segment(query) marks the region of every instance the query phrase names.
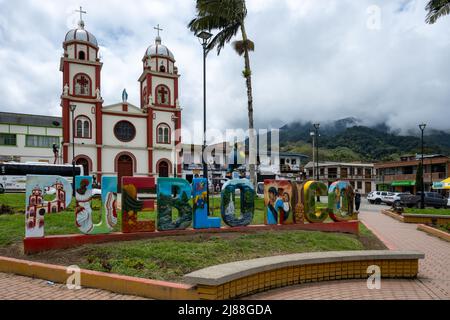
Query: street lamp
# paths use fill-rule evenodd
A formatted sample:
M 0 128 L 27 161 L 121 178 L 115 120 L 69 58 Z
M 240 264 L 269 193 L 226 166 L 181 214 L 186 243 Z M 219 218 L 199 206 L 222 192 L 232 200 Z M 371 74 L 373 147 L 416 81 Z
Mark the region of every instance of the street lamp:
M 72 103 L 69 107 L 72 117 L 72 177 L 73 181 L 72 182 L 73 192 L 72 194 L 74 198 L 75 196 L 75 141 L 74 143 L 75 135 L 75 130 L 74 113 L 76 109 L 77 106 L 73 104 Z
M 425 202 L 425 196 L 424 192 L 425 192 L 424 173 L 424 131 L 427 125 L 424 123 L 423 123 L 419 125 L 419 127 L 421 131 L 421 159 L 422 169 L 421 188 L 422 189 L 421 196 L 421 209 L 425 209 L 425 205 L 424 200 Z
M 319 133 L 320 123 L 316 123 L 315 125 L 314 123 L 315 132 L 315 136 L 316 154 L 316 177 L 317 181 L 320 181 L 319 162 Z M 318 194 L 317 198 L 317 202 L 320 202 L 320 197 Z
M 311 131 L 310 134 L 310 135 L 312 138 L 312 152 L 313 160 L 312 158 L 313 166 L 313 178 L 317 177 L 316 176 L 316 168 L 315 151 L 315 131 Z
M 207 51 L 207 47 L 209 43 L 209 39 L 214 35 L 206 31 L 202 31 L 197 35 L 203 48 L 203 139 L 202 154 L 203 176 L 206 180 L 207 193 L 207 197 L 208 215 L 210 210 L 209 201 L 209 187 L 208 170 L 206 162 L 204 158 L 206 146 L 206 87 L 206 65 Z

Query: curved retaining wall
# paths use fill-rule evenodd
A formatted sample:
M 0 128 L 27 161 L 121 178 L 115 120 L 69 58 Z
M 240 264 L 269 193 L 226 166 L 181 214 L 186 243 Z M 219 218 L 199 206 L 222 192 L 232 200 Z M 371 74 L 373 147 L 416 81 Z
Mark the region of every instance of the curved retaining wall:
M 215 266 L 197 271 L 184 276 L 185 281 L 196 286 L 200 299 L 217 300 L 238 298 L 281 287 L 305 283 L 331 280 L 352 279 L 366 279 L 368 275 L 367 270 L 369 266 L 375 265 L 380 267 L 382 278 L 416 278 L 418 273 L 418 260 L 424 258 L 424 254 L 417 252 L 385 251 L 351 251 L 347 252 L 327 252 L 298 254 L 265 258 L 231 263 Z

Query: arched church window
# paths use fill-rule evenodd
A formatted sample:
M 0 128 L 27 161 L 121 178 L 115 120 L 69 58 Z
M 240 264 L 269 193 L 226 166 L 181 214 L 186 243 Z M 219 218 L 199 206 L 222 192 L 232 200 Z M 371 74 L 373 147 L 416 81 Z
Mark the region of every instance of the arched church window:
M 86 55 L 84 51 L 80 51 L 78 55 L 79 60 L 84 60 L 86 59 Z
M 160 68 L 160 72 L 166 72 L 166 67 L 163 65 L 161 65 Z
M 157 138 L 157 143 L 166 144 L 170 144 L 170 129 L 168 125 L 166 124 L 160 124 L 157 128 L 157 133 L 158 131 Z
M 91 138 L 91 122 L 89 118 L 84 116 L 79 116 L 78 118 L 77 116 L 76 127 L 76 138 L 80 138 L 89 139 Z
M 74 80 L 75 84 L 75 93 L 76 95 L 85 96 L 91 96 L 91 81 L 89 77 L 85 74 L 79 74 L 77 75 L 76 75 Z
M 83 136 L 83 121 L 79 119 L 78 121 L 77 119 L 76 126 L 76 137 L 78 138 L 82 138 Z
M 157 103 L 160 105 L 169 105 L 170 103 L 170 92 L 168 88 L 164 85 L 161 85 L 156 88 Z

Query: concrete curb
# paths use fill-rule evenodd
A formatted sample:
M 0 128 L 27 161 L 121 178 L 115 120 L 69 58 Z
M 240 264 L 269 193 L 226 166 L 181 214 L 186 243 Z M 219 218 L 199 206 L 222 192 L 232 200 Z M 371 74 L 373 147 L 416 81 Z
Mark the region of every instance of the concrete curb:
M 450 242 L 450 234 L 440 230 L 426 225 L 420 224 L 419 226 L 418 224 L 417 230 L 419 230 L 428 233 L 428 234 L 439 238 L 446 241 Z
M 117 293 L 131 295 L 135 295 L 152 299 L 171 300 L 198 300 L 198 295 L 194 286 L 183 284 L 152 280 L 93 271 L 81 269 L 80 273 L 81 286 L 84 287 L 106 290 Z M 52 281 L 56 283 L 60 283 L 65 284 L 71 273 L 68 273 L 66 267 L 4 257 L 0 257 L 0 272 L 9 273 Z
M 264 272 L 297 266 L 339 263 L 340 262 L 398 260 L 413 260 L 424 259 L 424 254 L 414 251 L 399 251 L 379 250 L 369 251 L 347 251 L 325 252 L 316 252 L 276 256 L 236 262 L 214 266 L 200 270 L 194 272 L 184 276 L 186 282 L 199 285 L 214 286 L 220 285 L 245 277 Z
M 382 209 L 381 212 L 382 213 L 392 218 L 401 222 L 404 222 L 404 220 L 403 216 L 395 213 L 391 211 L 386 209 Z
M 434 223 L 443 224 L 450 223 L 450 215 L 440 215 L 418 214 L 404 214 L 400 215 L 393 212 L 390 210 L 384 209 L 380 211 L 384 214 L 404 223 L 419 224 L 430 224 Z

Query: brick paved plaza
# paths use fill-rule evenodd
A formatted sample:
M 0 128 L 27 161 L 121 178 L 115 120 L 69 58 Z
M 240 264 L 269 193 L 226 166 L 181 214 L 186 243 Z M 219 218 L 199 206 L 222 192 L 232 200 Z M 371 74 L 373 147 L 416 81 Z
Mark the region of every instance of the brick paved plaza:
M 357 280 L 351 280 L 315 283 L 283 288 L 249 297 L 248 299 L 306 299 L 310 300 L 317 299 L 334 299 L 338 300 L 353 299 L 450 299 L 450 243 L 430 236 L 416 229 L 417 225 L 401 223 L 380 213 L 381 207 L 368 205 L 360 215 L 360 219 L 375 233 L 380 237 L 391 250 L 416 250 L 425 253 L 425 259 L 420 262 L 420 272 L 418 280 L 382 280 L 382 290 L 368 290 L 365 281 Z M 0 273 L 0 299 L 47 299 L 98 299 L 102 300 L 121 299 L 141 299 L 137 297 L 116 294 L 106 291 L 93 289 L 69 290 L 63 285 L 57 284 L 49 285 L 47 281 Z
M 381 206 L 366 205 L 359 217 L 391 250 L 415 250 L 425 253 L 425 260 L 420 260 L 419 275 L 419 280 L 382 280 L 382 290 L 368 290 L 365 281 L 355 280 L 327 282 L 283 288 L 249 297 L 249 299 L 286 299 L 290 300 L 303 299 L 334 299 L 338 300 L 347 299 L 426 299 L 450 299 L 450 254 L 450 243 L 428 235 L 416 229 L 418 225 L 402 223 L 380 213 Z
M 139 297 L 122 295 L 103 290 L 91 289 L 85 288 L 78 290 L 69 290 L 65 285 L 59 284 L 51 284 L 44 280 L 34 279 L 26 277 L 0 273 L 0 299 L 7 300 L 92 300 L 138 300 L 143 299 Z

